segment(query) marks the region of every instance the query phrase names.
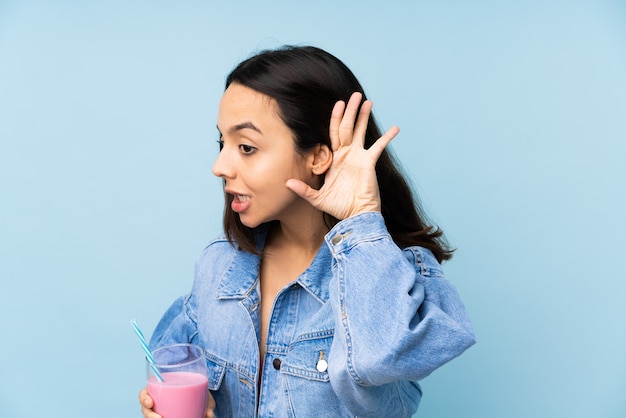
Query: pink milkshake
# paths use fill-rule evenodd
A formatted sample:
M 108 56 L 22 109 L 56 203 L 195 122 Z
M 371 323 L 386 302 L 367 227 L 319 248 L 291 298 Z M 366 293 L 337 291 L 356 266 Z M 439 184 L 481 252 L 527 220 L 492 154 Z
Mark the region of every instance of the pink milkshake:
M 207 377 L 202 374 L 193 372 L 168 372 L 162 374 L 164 382 L 159 382 L 155 376 L 149 376 L 147 385 L 149 394 L 154 399 L 154 411 L 164 418 L 204 418 L 207 406 L 208 388 L 208 382 Z
M 147 384 L 148 392 L 154 402 L 153 410 L 164 418 L 205 418 L 208 399 L 208 384 L 205 353 L 201 346 L 185 343 L 160 347 L 151 352 L 154 361 L 153 365 L 147 357 Z

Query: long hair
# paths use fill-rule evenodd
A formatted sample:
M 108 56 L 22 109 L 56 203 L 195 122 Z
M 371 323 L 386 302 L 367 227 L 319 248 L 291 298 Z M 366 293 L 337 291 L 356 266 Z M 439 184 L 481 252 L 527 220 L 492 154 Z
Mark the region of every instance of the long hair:
M 364 90 L 350 69 L 337 58 L 321 49 L 309 46 L 285 46 L 278 49 L 264 51 L 243 61 L 227 76 L 225 89 L 233 83 L 241 84 L 276 100 L 281 118 L 293 133 L 297 151 L 306 152 L 321 143 L 332 149 L 329 133 L 330 116 L 335 103 L 340 100 L 347 102 L 353 92 L 360 92 L 366 101 Z M 431 250 L 439 262 L 451 258 L 452 253 L 439 228 L 428 224 L 422 208 L 390 152 L 385 149 L 376 164 L 376 172 L 381 198 L 381 211 L 387 228 L 393 240 L 400 247 L 421 246 Z M 256 228 L 249 228 L 242 224 L 238 215 L 231 208 L 232 196 L 226 194 L 224 217 L 224 232 L 231 243 L 236 242 L 241 249 L 254 253 L 258 252 L 255 237 Z M 369 148 L 381 135 L 381 130 L 371 114 L 365 136 L 365 147 Z M 326 223 L 329 229 L 339 221 L 325 213 Z

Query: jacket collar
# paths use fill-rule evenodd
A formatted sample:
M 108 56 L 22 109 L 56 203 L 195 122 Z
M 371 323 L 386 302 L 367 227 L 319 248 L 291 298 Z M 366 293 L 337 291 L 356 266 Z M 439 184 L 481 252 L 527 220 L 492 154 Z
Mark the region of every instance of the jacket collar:
M 311 264 L 298 278 L 297 281 L 301 286 L 315 297 L 322 303 L 325 303 L 329 297 L 329 283 L 332 276 L 331 271 L 332 259 L 332 255 L 325 242 L 323 242 Z
M 261 257 L 239 249 L 233 249 L 235 254 L 230 265 L 224 274 L 217 288 L 217 297 L 221 299 L 243 299 L 251 294 L 258 282 Z M 324 304 L 329 298 L 328 286 L 331 276 L 332 255 L 324 241 L 311 264 L 295 281 L 302 287 Z M 260 242 L 264 243 L 266 234 L 262 234 Z M 262 250 L 262 243 L 259 248 Z
M 256 285 L 258 279 L 261 257 L 239 249 L 233 249 L 235 254 L 230 265 L 224 274 L 217 288 L 217 297 L 220 299 L 242 299 L 251 293 Z

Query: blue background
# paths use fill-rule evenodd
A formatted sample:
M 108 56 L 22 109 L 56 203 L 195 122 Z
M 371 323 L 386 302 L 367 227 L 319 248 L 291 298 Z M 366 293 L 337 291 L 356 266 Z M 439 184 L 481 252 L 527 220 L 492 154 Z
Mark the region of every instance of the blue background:
M 139 417 L 136 395 L 144 379 L 143 355 L 128 322 L 134 317 L 149 335 L 165 307 L 190 287 L 195 258 L 209 239 L 219 232 L 222 203 L 220 182 L 209 171 L 217 152 L 215 120 L 225 74 L 253 51 L 288 43 L 315 44 L 340 57 L 361 79 L 383 126 L 399 125 L 403 131 L 392 143 L 430 213 L 459 251 L 444 268 L 463 296 L 475 325 L 479 344 L 423 381 L 425 395 L 418 417 L 490 417 L 626 417 L 626 282 L 624 273 L 626 116 L 626 3 L 615 0 L 523 1 L 327 1 L 302 2 L 116 1 L 1 1 L 0 7 L 0 417 Z

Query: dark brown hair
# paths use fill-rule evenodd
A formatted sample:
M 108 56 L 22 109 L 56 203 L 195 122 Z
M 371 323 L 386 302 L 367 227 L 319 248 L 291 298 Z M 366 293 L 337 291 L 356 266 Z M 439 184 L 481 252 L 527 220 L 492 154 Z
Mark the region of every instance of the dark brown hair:
M 286 46 L 281 48 L 262 52 L 240 63 L 227 77 L 226 88 L 234 82 L 257 91 L 276 100 L 281 118 L 293 133 L 296 149 L 302 153 L 321 143 L 331 147 L 329 133 L 330 116 L 335 103 L 340 100 L 347 102 L 353 92 L 361 92 L 366 100 L 362 86 L 346 65 L 334 56 L 316 47 L 304 46 Z M 394 241 L 399 247 L 420 246 L 431 250 L 439 262 L 451 258 L 452 254 L 439 228 L 428 225 L 420 205 L 389 151 L 385 149 L 375 166 L 381 197 L 381 211 L 387 228 Z M 224 231 L 230 242 L 236 242 L 242 250 L 257 253 L 256 230 L 245 226 L 230 206 L 233 197 L 226 194 L 224 218 Z M 365 147 L 369 148 L 382 134 L 372 114 L 366 132 Z M 339 221 L 327 214 L 326 221 L 329 229 Z

